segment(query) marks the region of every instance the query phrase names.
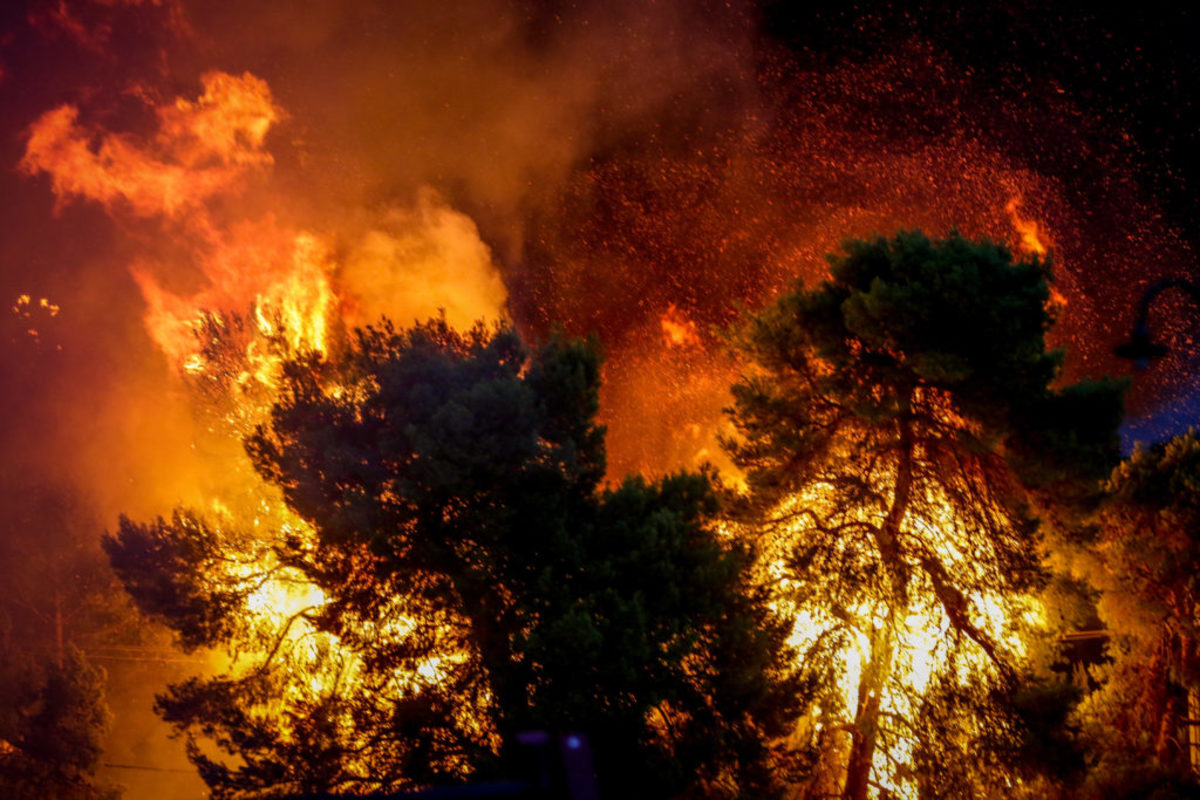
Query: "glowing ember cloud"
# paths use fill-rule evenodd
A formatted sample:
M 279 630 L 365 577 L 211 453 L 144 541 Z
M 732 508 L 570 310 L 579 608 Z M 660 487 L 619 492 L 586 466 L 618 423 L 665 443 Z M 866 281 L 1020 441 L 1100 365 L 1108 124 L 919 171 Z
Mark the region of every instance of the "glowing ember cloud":
M 566 13 L 537 31 L 521 29 L 522 12 L 497 22 L 492 10 L 416 13 L 416 21 L 349 48 L 359 5 L 328 3 L 301 22 L 289 6 L 253 3 L 193 21 L 212 35 L 204 64 L 253 64 L 264 76 L 206 71 L 186 96 L 166 99 L 151 88 L 150 70 L 128 85 L 121 102 L 143 103 L 144 126 L 116 131 L 99 123 L 86 86 L 66 105 L 56 96 L 26 129 L 22 173 L 47 178 L 60 210 L 74 202 L 105 209 L 139 254 L 127 264 L 140 295 L 146 331 L 171 372 L 170 386 L 223 444 L 210 452 L 183 433 L 216 486 L 200 511 L 238 554 L 222 577 L 237 586 L 259 583 L 246 597 L 248 654 L 277 639 L 289 653 L 283 707 L 353 683 L 355 666 L 336 657 L 337 640 L 316 633 L 305 617 L 326 600 L 270 556 L 270 544 L 311 533 L 253 473 L 237 440 L 265 418 L 284 357 L 304 352 L 334 353 L 338 332 L 388 316 L 401 325 L 443 311 L 454 325 L 511 316 L 535 336 L 562 322 L 573 333 L 599 332 L 608 352 L 602 411 L 609 428 L 610 475 L 662 473 L 714 460 L 735 485 L 739 480 L 716 444 L 737 369 L 711 332 L 734 321 L 738 304 L 757 307 L 797 276 L 811 284 L 826 276 L 823 257 L 843 239 L 918 227 L 934 234 L 954 228 L 1054 260 L 1059 341 L 1070 345 L 1069 376 L 1113 371 L 1108 345 L 1140 284 L 1193 259 L 1109 150 L 1081 153 L 1094 142 L 1095 123 L 1054 86 L 1001 96 L 926 40 L 900 38 L 888 49 L 811 66 L 782 52 L 743 53 L 750 32 L 709 29 L 669 2 L 644 26 L 628 7 L 611 26 Z M 188 27 L 180 1 L 136 0 L 83 4 L 54 0 L 29 17 L 36 30 L 54 30 L 98 53 L 114 36 L 113 28 L 84 21 L 79 11 L 165 7 L 174 36 Z M 897 682 L 919 692 L 946 661 L 937 644 L 947 622 L 936 608 L 904 608 Z M 1019 658 L 1022 645 L 1014 631 L 1042 625 L 1034 599 L 970 597 L 978 624 Z M 865 637 L 886 608 L 858 607 L 837 690 L 842 707 L 854 708 Z M 57 314 L 59 292 L 22 282 L 13 312 L 35 337 L 34 317 Z M 315 194 L 321 169 L 360 186 L 303 214 L 297 187 Z M 835 622 L 802 609 L 785 609 L 797 618 L 793 643 L 803 650 Z M 952 521 L 929 518 L 947 559 L 957 562 L 963 542 Z M 436 658 L 380 691 L 402 692 L 438 679 Z M 1055 173 L 1055 161 L 1089 163 L 1100 183 L 1075 185 Z M 907 761 L 912 745 L 894 738 L 876 757 Z M 884 699 L 885 708 L 903 715 L 912 698 L 897 688 Z M 369 634 L 403 637 L 412 620 L 396 619 Z M 289 117 L 304 94 L 323 119 Z M 161 69 L 164 86 L 197 80 Z M 1164 335 L 1182 343 L 1187 328 L 1173 321 Z M 833 707 L 811 725 L 837 726 Z M 911 787 L 900 777 L 888 789 L 903 796 Z M 159 392 L 140 383 L 113 393 Z M 506 262 L 498 268 L 489 243 L 497 242 Z M 251 658 L 218 667 L 249 670 Z M 14 83 L 5 50 L 4 86 Z M 972 655 L 953 669 L 979 667 Z M 301 167 L 316 152 L 319 168 Z

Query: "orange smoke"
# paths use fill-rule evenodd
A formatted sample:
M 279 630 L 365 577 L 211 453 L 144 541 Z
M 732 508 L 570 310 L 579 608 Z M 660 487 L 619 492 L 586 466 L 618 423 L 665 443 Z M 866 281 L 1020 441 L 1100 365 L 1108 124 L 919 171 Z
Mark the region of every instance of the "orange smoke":
M 414 206 L 407 208 L 389 208 L 373 216 L 353 236 L 354 240 L 339 267 L 337 276 L 342 318 L 350 327 L 370 324 L 385 316 L 403 325 L 442 311 L 452 325 L 465 329 L 481 318 L 495 319 L 503 317 L 508 292 L 473 219 L 447 206 L 437 192 L 426 187 L 418 192 Z

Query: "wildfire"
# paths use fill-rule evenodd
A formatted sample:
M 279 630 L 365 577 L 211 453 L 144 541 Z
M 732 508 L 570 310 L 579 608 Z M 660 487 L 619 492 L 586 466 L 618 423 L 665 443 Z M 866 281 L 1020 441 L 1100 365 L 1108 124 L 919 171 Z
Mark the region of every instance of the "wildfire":
M 1029 254 L 1044 257 L 1049 251 L 1047 244 L 1043 241 L 1045 234 L 1038 222 L 1028 217 L 1023 216 L 1019 211 L 1022 200 L 1019 195 L 1014 197 L 1006 204 L 1005 211 L 1009 216 L 1013 226 L 1020 238 L 1019 251 Z
M 670 303 L 660 319 L 660 325 L 667 345 L 678 347 L 697 345 L 700 341 L 695 323 L 690 320 L 677 308 L 675 304 Z
M 794 621 L 789 644 L 796 649 L 799 664 L 815 658 L 829 659 L 836 682 L 835 691 L 811 708 L 796 735 L 822 739 L 829 785 L 836 786 L 840 780 L 838 754 L 848 749 L 856 709 L 860 707 L 863 675 L 872 660 L 872 637 L 890 625 L 896 642 L 889 678 L 880 701 L 881 731 L 879 746 L 873 756 L 872 781 L 896 798 L 919 798 L 912 761 L 917 741 L 909 725 L 935 677 L 963 688 L 982 678 L 995 679 L 999 669 L 992 653 L 957 632 L 941 603 L 912 601 L 904 608 L 891 608 L 886 600 L 864 598 L 851 607 L 829 609 L 819 602 L 799 604 L 789 597 L 798 588 L 787 565 L 790 554 L 806 537 L 805 519 L 815 511 L 817 518 L 830 512 L 831 500 L 818 490 L 791 497 L 773 516 L 790 521 L 769 535 L 766 546 L 779 555 L 767 559 L 764 582 L 776 588 L 775 610 Z M 970 623 L 1009 658 L 1018 663 L 1027 656 L 1027 640 L 1046 634 L 1046 615 L 1041 600 L 1033 595 L 1007 595 L 982 591 L 967 594 Z M 936 512 L 913 521 L 913 531 L 934 544 L 937 556 L 953 573 L 970 574 L 979 571 L 971 557 L 971 531 L 953 518 L 947 503 L 935 497 L 926 497 L 923 506 Z M 912 594 L 931 598 L 935 594 L 929 586 Z
M 196 95 L 165 99 L 144 93 L 155 127 L 149 135 L 110 131 L 93 121 L 85 104 L 61 104 L 30 125 L 21 170 L 48 177 L 60 207 L 75 200 L 100 205 L 115 217 L 159 227 L 151 254 L 129 265 L 144 302 L 145 329 L 176 377 L 184 380 L 197 411 L 221 419 L 220 435 L 233 442 L 267 419 L 285 359 L 309 352 L 336 358 L 337 333 L 388 316 L 401 324 L 442 311 L 454 326 L 506 315 L 507 290 L 475 223 L 431 189 L 419 190 L 412 202 L 376 206 L 317 225 L 309 224 L 275 191 L 270 215 L 229 208 L 249 187 L 268 186 L 275 161 L 268 144 L 289 117 L 263 78 L 209 71 Z M 684 203 L 716 180 L 700 166 L 649 167 L 649 176 L 603 173 L 603 162 L 580 196 L 620 192 L 622 179 L 642 189 L 646 203 L 595 203 L 613 214 L 637 214 L 633 224 L 618 218 L 602 231 L 572 230 L 587 258 L 610 270 L 608 247 L 620 254 L 612 281 L 636 293 L 645 262 L 665 265 L 675 289 L 691 280 L 714 295 L 682 308 L 659 295 L 645 304 L 651 311 L 631 324 L 633 303 L 619 292 L 596 302 L 588 280 L 584 291 L 532 290 L 546 317 L 605 334 L 634 330 L 607 371 L 605 412 L 612 421 L 610 472 L 664 472 L 721 457 L 715 438 L 735 370 L 700 333 L 701 327 L 728 320 L 730 300 L 755 304 L 800 270 L 810 280 L 822 277 L 820 257 L 841 238 L 913 225 L 938 230 L 962 223 L 997 235 L 1015 232 L 1017 252 L 1044 258 L 1056 243 L 1045 223 L 1022 213 L 1023 196 L 1002 179 L 1006 165 L 972 142 L 942 149 L 859 144 L 843 130 L 836 92 L 887 86 L 882 62 L 815 92 L 795 131 L 777 132 L 713 161 L 755 174 L 720 175 L 740 196 Z M 341 640 L 314 625 L 328 598 L 271 553 L 288 540 L 312 543 L 316 534 L 257 479 L 239 450 L 212 456 L 210 470 L 241 482 L 235 511 L 213 497 L 211 516 L 234 558 L 225 577 L 242 586 L 250 647 L 223 668 L 252 670 L 256 661 L 286 649 L 288 702 L 355 688 L 356 665 L 341 654 Z M 899 643 L 895 678 L 882 702 L 885 712 L 904 718 L 936 674 L 988 673 L 992 663 L 978 647 L 953 657 L 943 645 L 951 625 L 938 605 L 894 609 L 867 601 L 831 617 L 779 601 L 796 622 L 791 643 L 803 653 L 845 628 L 835 701 L 814 711 L 810 724 L 833 733 L 855 707 L 872 632 L 893 618 Z M 1023 636 L 1045 624 L 1036 599 L 978 593 L 968 598 L 973 623 L 1017 658 L 1024 656 Z M 874 755 L 877 775 L 888 792 L 907 797 L 915 790 L 894 766 L 912 761 L 913 740 L 896 733 Z M 970 571 L 969 543 L 953 520 L 932 516 L 924 521 L 944 561 Z M 440 653 L 383 689 L 399 694 L 436 683 L 462 653 Z M 383 639 L 404 639 L 417 621 L 399 612 L 369 632 Z M 12 308 L 19 317 L 60 312 L 48 299 L 21 295 Z M 818 190 L 813 212 L 782 224 L 769 206 L 802 206 Z M 671 253 L 674 240 L 698 241 L 697 252 Z M 621 310 L 608 328 L 600 309 L 610 303 Z M 717 234 L 733 215 L 740 226 L 734 235 Z M 1032 193 L 1046 186 L 1024 177 L 1019 187 Z M 767 568 L 784 584 L 782 560 Z M 614 229 L 646 237 L 628 243 Z M 1053 289 L 1052 303 L 1064 307 L 1065 297 Z M 823 497 L 793 498 L 820 507 Z M 729 483 L 741 485 L 742 475 L 728 472 Z M 791 528 L 780 542 L 803 534 Z
M 178 263 L 141 260 L 130 267 L 145 302 L 145 328 L 175 374 L 187 382 L 197 412 L 213 421 L 209 433 L 235 443 L 264 422 L 276 398 L 283 362 L 305 353 L 329 357 L 335 329 L 375 322 L 384 313 L 405 321 L 442 312 L 456 325 L 503 316 L 504 288 L 471 220 L 449 208 L 433 190 L 422 191 L 412 209 L 394 207 L 336 230 L 320 232 L 285 224 L 275 215 L 228 218 L 223 206 L 274 162 L 265 145 L 273 126 L 285 118 L 265 82 L 253 75 L 205 74 L 198 99 L 179 98 L 154 108 L 158 129 L 147 139 L 85 126 L 80 109 L 69 104 L 45 113 L 30 129 L 22 170 L 48 174 L 60 205 L 76 199 L 98 203 L 115 216 L 128 215 L 158 223 Z M 269 673 L 279 685 L 273 697 L 251 712 L 284 721 L 317 703 L 369 693 L 378 697 L 403 697 L 435 685 L 466 656 L 452 650 L 435 651 L 394 674 L 385 685 L 361 686 L 361 662 L 342 635 L 324 630 L 319 621 L 329 598 L 279 555 L 313 547 L 315 534 L 251 468 L 241 447 L 215 452 L 211 468 L 235 485 L 233 495 L 211 497 L 208 513 L 186 524 L 206 528 L 221 548 L 204 566 L 213 585 L 233 587 L 240 602 L 236 632 L 225 654 L 213 653 L 213 669 L 238 680 Z M 419 621 L 402 610 L 392 610 L 346 634 L 377 646 L 401 642 L 437 618 Z M 207 284 L 189 294 L 167 287 L 182 266 L 198 269 Z M 12 309 L 27 318 L 35 307 L 55 316 L 58 306 L 22 294 Z M 354 732 L 350 712 L 344 704 L 336 723 L 346 736 Z M 370 766 L 364 761 L 360 778 L 370 781 Z

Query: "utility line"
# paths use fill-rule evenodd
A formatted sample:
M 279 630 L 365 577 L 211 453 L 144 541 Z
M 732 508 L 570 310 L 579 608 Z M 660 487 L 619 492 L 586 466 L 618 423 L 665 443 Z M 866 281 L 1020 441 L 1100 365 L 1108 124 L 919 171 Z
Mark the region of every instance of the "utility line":
M 110 763 L 105 762 L 100 765 L 105 768 L 145 771 L 176 773 L 196 774 L 194 770 L 178 768 L 167 768 L 151 766 Z

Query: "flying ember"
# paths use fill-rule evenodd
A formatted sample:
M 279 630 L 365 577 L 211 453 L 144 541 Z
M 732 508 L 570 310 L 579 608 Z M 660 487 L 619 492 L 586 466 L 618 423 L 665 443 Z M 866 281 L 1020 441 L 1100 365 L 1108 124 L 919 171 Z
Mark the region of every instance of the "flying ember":
M 10 131 L 1 253 L 10 306 L 3 349 L 6 533 L 0 543 L 12 600 L 0 603 L 0 685 L 14 712 L 0 723 L 0 794 L 105 798 L 283 798 L 413 791 L 444 784 L 545 780 L 566 794 L 576 747 L 595 759 L 576 771 L 604 796 L 866 798 L 1186 796 L 1200 774 L 1195 610 L 1189 604 L 1192 444 L 1186 435 L 1129 455 L 1131 443 L 1193 416 L 1195 344 L 1189 102 L 1195 57 L 1166 42 L 1191 21 L 1139 11 L 1043 14 L 1018 6 L 934 18 L 888 7 L 794 9 L 778 2 L 559 4 L 320 0 L 302 13 L 277 0 L 23 0 L 0 20 L 0 104 Z M 1140 293 L 1164 278 L 1178 281 L 1147 319 L 1166 357 L 1130 382 L 1112 346 L 1128 335 Z M 522 774 L 520 746 L 545 730 L 544 776 Z

